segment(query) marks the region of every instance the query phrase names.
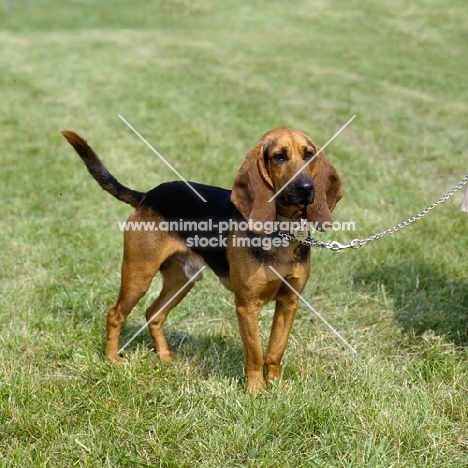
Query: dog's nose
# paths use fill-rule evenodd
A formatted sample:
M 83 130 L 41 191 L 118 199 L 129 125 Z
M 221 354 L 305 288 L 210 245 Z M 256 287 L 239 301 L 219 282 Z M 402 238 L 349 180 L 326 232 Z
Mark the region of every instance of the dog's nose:
M 304 178 L 297 181 L 294 187 L 296 195 L 300 203 L 307 204 L 312 204 L 314 199 L 314 187 L 312 179 Z
M 310 195 L 313 191 L 313 185 L 312 180 L 308 179 L 303 179 L 299 181 L 298 181 L 296 185 L 296 190 L 302 195 L 306 196 Z

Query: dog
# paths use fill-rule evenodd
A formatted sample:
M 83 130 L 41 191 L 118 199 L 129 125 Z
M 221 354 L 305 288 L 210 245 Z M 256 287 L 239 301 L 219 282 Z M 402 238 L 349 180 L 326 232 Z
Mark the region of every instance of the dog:
M 164 183 L 147 192 L 139 192 L 123 186 L 112 176 L 86 141 L 74 132 L 65 129 L 62 133 L 84 162 L 89 172 L 102 188 L 119 200 L 135 208 L 126 223 L 150 223 L 156 227 L 174 223 L 180 229 L 129 229 L 124 232 L 124 246 L 120 291 L 116 302 L 107 313 L 107 356 L 114 361 L 119 361 L 119 337 L 122 325 L 133 308 L 146 293 L 154 276 L 160 270 L 164 283 L 159 296 L 146 312 L 149 329 L 156 351 L 162 361 L 171 361 L 173 356 L 163 332 L 163 325 L 169 313 L 187 294 L 195 283 L 187 281 L 205 264 L 217 275 L 223 285 L 234 294 L 237 318 L 243 346 L 248 391 L 255 394 L 264 390 L 266 383 L 281 379 L 281 363 L 298 305 L 298 296 L 283 281 L 287 282 L 300 295 L 310 275 L 310 248 L 306 243 L 292 242 L 278 231 L 267 230 L 263 227 L 280 222 L 288 226 L 295 222 L 308 220 L 321 230 L 334 222 L 331 213 L 344 193 L 340 177 L 328 158 L 306 133 L 288 128 L 281 128 L 265 133 L 257 145 L 249 151 L 234 181 L 232 191 L 212 186 L 178 181 Z M 263 354 L 258 324 L 260 310 L 269 301 L 277 301 L 267 348 Z M 228 227 L 220 234 L 215 228 L 221 224 Z M 204 243 L 193 241 L 204 238 Z M 186 228 L 188 222 L 193 229 Z

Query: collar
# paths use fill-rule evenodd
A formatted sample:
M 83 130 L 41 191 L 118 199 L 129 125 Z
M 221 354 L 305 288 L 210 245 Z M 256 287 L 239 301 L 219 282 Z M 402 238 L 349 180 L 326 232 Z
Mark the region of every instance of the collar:
M 295 221 L 301 219 L 307 219 L 307 216 L 305 210 L 303 210 L 295 213 L 292 217 L 288 217 L 280 214 L 278 212 L 276 215 L 276 220 L 282 222 L 290 222 Z
M 296 212 L 292 217 L 288 217 L 277 213 L 276 217 L 276 221 L 283 223 L 287 222 L 289 224 L 288 233 L 285 237 L 290 236 L 288 240 L 293 240 L 301 243 L 308 238 L 310 233 L 309 228 L 307 222 L 307 216 L 305 208 L 304 210 Z M 284 237 L 285 235 L 281 230 L 277 233 L 281 236 L 279 237 Z M 305 225 L 302 223 L 306 223 Z

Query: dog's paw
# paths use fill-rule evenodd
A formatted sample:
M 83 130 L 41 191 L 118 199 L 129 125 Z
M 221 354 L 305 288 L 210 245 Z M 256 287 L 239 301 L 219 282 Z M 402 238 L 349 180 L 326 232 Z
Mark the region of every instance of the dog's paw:
M 157 353 L 159 358 L 162 362 L 171 362 L 175 359 L 177 358 L 177 353 L 173 351 L 167 351 L 163 352 L 159 352 Z
M 123 359 L 122 358 L 118 353 L 112 353 L 107 355 L 108 358 L 111 362 L 116 363 L 122 362 Z
M 287 382 L 280 378 L 276 378 L 273 380 L 268 380 L 268 384 L 269 390 L 273 391 L 277 390 L 281 392 L 286 392 L 288 393 L 292 391 L 292 389 L 291 385 Z
M 264 380 L 260 379 L 258 379 L 254 381 L 250 380 L 247 383 L 247 390 L 249 394 L 254 395 L 259 395 L 265 392 L 265 384 Z

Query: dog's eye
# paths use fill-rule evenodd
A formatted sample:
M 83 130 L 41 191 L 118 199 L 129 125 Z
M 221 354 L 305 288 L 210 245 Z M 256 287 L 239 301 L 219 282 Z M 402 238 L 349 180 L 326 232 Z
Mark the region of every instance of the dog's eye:
M 283 153 L 277 153 L 272 156 L 272 160 L 273 158 L 276 162 L 280 162 L 281 163 L 287 161 L 287 156 Z
M 315 156 L 313 152 L 309 151 L 306 151 L 305 156 L 304 154 L 304 159 L 305 161 L 309 161 L 311 159 Z

